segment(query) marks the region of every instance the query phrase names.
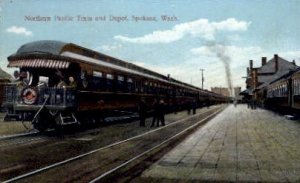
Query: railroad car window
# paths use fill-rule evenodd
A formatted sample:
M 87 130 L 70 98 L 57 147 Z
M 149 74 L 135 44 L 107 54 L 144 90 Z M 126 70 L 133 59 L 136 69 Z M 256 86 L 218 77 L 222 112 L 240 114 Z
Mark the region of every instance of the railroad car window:
M 297 94 L 298 86 L 298 84 L 297 80 L 294 80 L 293 82 L 294 90 L 294 94 Z
M 82 81 L 82 86 L 85 88 L 87 88 L 88 85 L 87 72 L 86 70 L 82 70 L 80 76 L 80 77 Z
M 152 89 L 153 85 L 152 82 L 149 82 L 149 85 L 148 92 L 151 93 L 153 92 L 153 87 Z
M 298 79 L 296 80 L 297 84 L 296 94 L 298 94 L 299 96 L 300 92 L 300 79 Z
M 92 83 L 92 89 L 96 90 L 99 89 L 104 89 L 105 87 L 105 85 L 103 81 L 104 77 L 103 79 L 103 73 L 99 71 L 93 71 L 93 76 L 92 81 L 93 85 Z
M 297 84 L 295 88 L 296 88 L 295 90 L 296 92 L 294 93 L 298 95 L 299 93 L 300 95 L 300 79 L 298 79 L 296 80 L 296 84 Z
M 298 87 L 297 94 L 300 94 L 300 79 L 298 79 L 297 82 Z
M 148 83 L 149 82 L 145 81 L 143 87 L 142 86 L 143 91 L 141 91 L 147 93 L 148 91 Z
M 124 76 L 119 76 L 121 75 L 117 76 L 117 90 L 120 91 L 124 91 L 125 89 L 125 84 L 124 80 L 125 80 Z
M 127 78 L 127 92 L 134 92 L 134 86 L 132 78 Z
M 106 77 L 108 79 L 113 80 L 114 78 L 115 77 L 111 74 L 107 74 Z
M 296 90 L 299 90 L 298 85 L 298 81 L 296 80 L 294 80 L 293 84 L 294 82 L 293 86 L 294 84 L 294 94 L 298 94 L 298 91 Z
M 118 81 L 124 81 L 124 76 L 119 76 L 117 77 Z
M 103 73 L 98 71 L 93 71 L 93 76 L 95 77 L 99 77 L 99 78 L 103 77 Z
M 106 82 L 107 90 L 112 91 L 110 90 L 114 90 L 114 83 L 113 78 L 114 80 L 114 75 L 110 74 L 106 74 L 106 79 L 107 77 Z
M 145 92 L 144 86 L 143 82 L 139 82 L 139 86 L 140 90 L 141 93 Z
M 43 86 L 47 87 L 45 86 L 48 86 L 49 81 L 49 77 L 41 76 L 39 76 L 39 80 L 38 85 L 39 87 Z

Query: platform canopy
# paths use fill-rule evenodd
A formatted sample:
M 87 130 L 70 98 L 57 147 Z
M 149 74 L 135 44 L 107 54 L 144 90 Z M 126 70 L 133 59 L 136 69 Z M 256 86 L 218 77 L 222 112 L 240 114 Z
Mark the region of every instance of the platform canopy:
M 253 90 L 251 89 L 247 89 L 241 92 L 240 93 L 239 95 L 253 95 Z
M 66 69 L 69 67 L 70 63 L 71 62 L 58 60 L 46 59 L 20 59 L 22 60 L 17 60 L 11 61 L 9 62 L 8 67 L 22 67 L 39 68 L 47 68 L 62 69 Z

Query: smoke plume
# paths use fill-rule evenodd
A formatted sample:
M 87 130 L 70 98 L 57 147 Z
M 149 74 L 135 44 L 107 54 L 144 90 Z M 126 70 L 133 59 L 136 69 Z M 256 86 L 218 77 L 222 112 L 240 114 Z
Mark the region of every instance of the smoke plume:
M 232 85 L 231 72 L 230 65 L 231 59 L 229 55 L 228 55 L 226 51 L 226 47 L 225 46 L 221 44 L 216 44 L 218 43 L 211 41 L 213 42 L 208 42 L 207 45 L 209 48 L 211 52 L 215 53 L 217 57 L 221 60 L 224 66 L 225 70 L 226 78 L 229 91 L 229 94 L 232 98 L 233 94 L 233 89 Z

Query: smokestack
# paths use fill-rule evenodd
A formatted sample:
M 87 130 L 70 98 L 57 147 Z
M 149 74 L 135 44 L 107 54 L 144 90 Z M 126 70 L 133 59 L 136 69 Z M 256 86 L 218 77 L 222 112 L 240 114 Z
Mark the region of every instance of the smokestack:
M 292 64 L 296 66 L 295 59 L 294 61 L 293 59 Z
M 278 70 L 278 55 L 276 54 L 274 54 L 275 68 L 275 72 L 279 71 Z
M 249 60 L 250 69 L 254 68 L 253 67 L 253 60 Z
M 264 66 L 267 62 L 267 57 L 262 57 L 262 66 Z

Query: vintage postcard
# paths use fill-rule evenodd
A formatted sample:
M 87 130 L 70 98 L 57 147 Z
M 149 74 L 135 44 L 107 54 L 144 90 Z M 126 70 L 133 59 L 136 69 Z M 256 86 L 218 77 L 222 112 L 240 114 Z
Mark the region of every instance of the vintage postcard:
M 0 182 L 24 181 L 29 182 L 300 182 L 300 33 L 300 0 L 279 1 L 213 0 L 176 0 L 172 1 L 150 0 L 71 0 L 0 0 Z

